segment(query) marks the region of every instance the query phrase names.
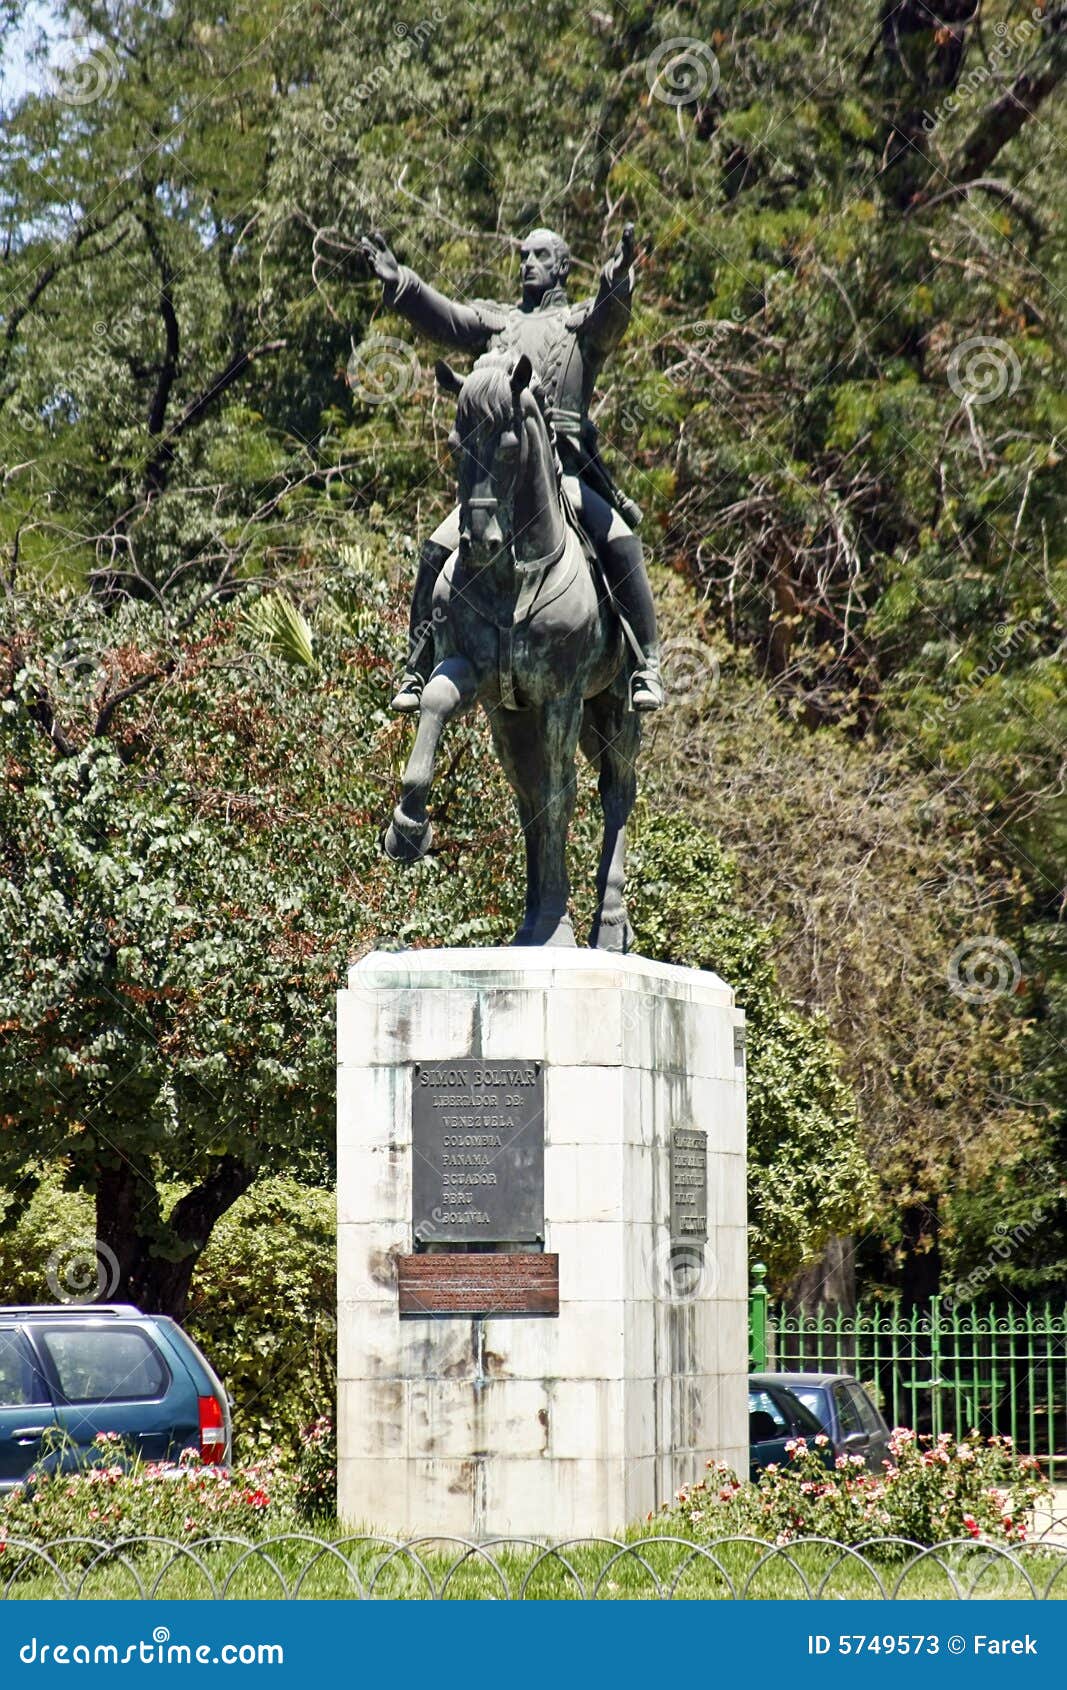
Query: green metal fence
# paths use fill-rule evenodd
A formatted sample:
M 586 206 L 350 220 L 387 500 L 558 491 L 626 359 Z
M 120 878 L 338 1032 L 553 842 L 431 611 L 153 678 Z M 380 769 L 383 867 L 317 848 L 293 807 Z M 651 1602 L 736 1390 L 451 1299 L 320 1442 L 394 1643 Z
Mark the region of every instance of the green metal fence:
M 750 1351 L 753 1370 L 843 1372 L 857 1377 L 871 1389 L 890 1425 L 907 1425 L 919 1432 L 963 1434 L 970 1430 L 1011 1435 L 1020 1451 L 1037 1456 L 1053 1481 L 1067 1483 L 1067 1308 L 1049 1305 L 963 1306 L 935 1296 L 926 1307 L 905 1314 L 894 1304 L 860 1304 L 852 1315 L 822 1308 L 808 1315 L 769 1304 L 762 1264 L 755 1264 L 750 1305 Z

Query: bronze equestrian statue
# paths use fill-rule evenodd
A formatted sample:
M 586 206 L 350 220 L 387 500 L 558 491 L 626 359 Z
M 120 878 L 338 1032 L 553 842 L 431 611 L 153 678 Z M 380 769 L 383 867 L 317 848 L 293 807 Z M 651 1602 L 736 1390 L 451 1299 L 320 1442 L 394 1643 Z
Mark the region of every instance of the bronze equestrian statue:
M 430 607 L 435 664 L 420 690 L 418 734 L 403 778 L 402 796 L 382 840 L 392 859 L 412 863 L 427 852 L 433 835 L 426 809 L 440 737 L 449 719 L 480 702 L 486 710 L 495 746 L 516 798 L 527 851 L 525 915 L 512 943 L 520 945 L 575 945 L 568 908 L 567 835 L 576 796 L 575 758 L 579 744 L 598 771 L 604 828 L 590 945 L 609 951 L 627 951 L 633 942 L 624 899 L 625 828 L 635 800 L 641 717 L 632 706 L 623 628 L 574 518 L 562 476 L 548 399 L 524 354 L 482 357 L 464 382 L 442 363 L 437 378 L 459 398 L 449 443 L 457 461 L 459 506 L 455 548 L 437 576 Z
M 640 509 L 620 493 L 600 456 L 589 406 L 598 373 L 628 327 L 633 289 L 634 225 L 627 223 L 615 253 L 603 269 L 596 298 L 572 305 L 565 288 L 572 256 L 561 236 L 542 228 L 525 237 L 520 246 L 522 298 L 516 307 L 482 300 L 464 304 L 446 298 L 397 261 L 380 233 L 361 237 L 361 249 L 383 285 L 385 302 L 425 335 L 447 347 L 476 354 L 527 355 L 539 381 L 553 428 L 569 500 L 598 552 L 627 640 L 631 703 L 637 711 L 657 709 L 663 698 L 656 619 L 640 541 L 632 530 L 640 519 Z M 415 712 L 434 663 L 431 612 L 435 586 L 443 566 L 460 544 L 459 512 L 454 510 L 423 545 L 411 608 L 409 660 L 392 707 L 399 712 Z

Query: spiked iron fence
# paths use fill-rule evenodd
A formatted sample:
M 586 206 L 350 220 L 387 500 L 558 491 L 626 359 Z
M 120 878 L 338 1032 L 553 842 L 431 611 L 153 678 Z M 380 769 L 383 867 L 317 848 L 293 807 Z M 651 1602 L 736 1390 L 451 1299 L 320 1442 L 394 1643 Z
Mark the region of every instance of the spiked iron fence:
M 1067 1482 L 1067 1310 L 1049 1304 L 1000 1307 L 956 1304 L 938 1297 L 906 1314 L 892 1304 L 860 1304 L 854 1313 L 821 1308 L 809 1314 L 770 1305 L 764 1281 L 766 1270 L 756 1263 L 750 1308 L 751 1365 L 757 1370 L 841 1372 L 855 1376 L 872 1390 L 888 1422 L 936 1435 L 946 1430 L 958 1437 L 971 1430 L 1011 1436 L 1020 1450 L 1038 1457 L 1053 1482 Z

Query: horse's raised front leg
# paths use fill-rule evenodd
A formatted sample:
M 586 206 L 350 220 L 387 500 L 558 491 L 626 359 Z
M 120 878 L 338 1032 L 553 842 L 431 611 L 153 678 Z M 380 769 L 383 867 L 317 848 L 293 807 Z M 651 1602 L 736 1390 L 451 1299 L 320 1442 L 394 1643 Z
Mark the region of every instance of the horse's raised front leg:
M 518 945 L 575 945 L 575 939 L 568 909 L 567 838 L 576 795 L 575 759 L 582 708 L 580 698 L 569 696 L 517 712 L 498 710 L 491 715 L 492 732 L 502 764 L 515 794 L 526 847 L 527 885 L 524 919 L 511 943 Z
M 590 947 L 626 953 L 634 942 L 624 897 L 626 826 L 636 798 L 636 766 L 641 734 L 641 717 L 628 708 L 628 701 L 617 680 L 610 691 L 587 702 L 582 732 L 582 746 L 599 773 L 598 787 L 603 813 L 603 840 L 596 881 L 597 905 L 589 937 Z
M 451 655 L 438 664 L 422 692 L 418 728 L 414 745 L 404 773 L 401 798 L 381 843 L 386 855 L 398 862 L 413 863 L 425 855 L 432 841 L 432 828 L 426 809 L 440 737 L 446 722 L 472 704 L 477 694 L 477 677 L 471 664 L 463 656 Z

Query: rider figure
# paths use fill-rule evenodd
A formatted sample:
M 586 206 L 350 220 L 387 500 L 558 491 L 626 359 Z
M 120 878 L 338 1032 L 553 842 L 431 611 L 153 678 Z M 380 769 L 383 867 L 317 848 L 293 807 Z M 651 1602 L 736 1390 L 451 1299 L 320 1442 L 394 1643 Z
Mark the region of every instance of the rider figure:
M 589 405 L 600 368 L 626 332 L 633 289 L 634 226 L 627 224 L 617 249 L 603 270 L 596 298 L 572 305 L 565 286 L 571 260 L 567 244 L 554 232 L 538 228 L 520 245 L 522 297 L 517 307 L 481 300 L 465 304 L 446 298 L 397 261 L 380 233 L 361 237 L 361 249 L 384 286 L 384 301 L 430 338 L 452 348 L 480 355 L 488 351 L 529 357 L 547 397 L 549 414 L 554 425 L 566 490 L 595 546 L 636 652 L 630 697 L 635 710 L 652 710 L 663 702 L 655 611 L 645 569 L 641 542 L 633 531 L 642 513 L 619 492 L 600 457 Z M 430 618 L 434 586 L 443 564 L 459 545 L 458 512 L 454 511 L 423 545 L 412 603 L 409 665 L 392 706 L 398 712 L 416 711 L 434 660 Z

